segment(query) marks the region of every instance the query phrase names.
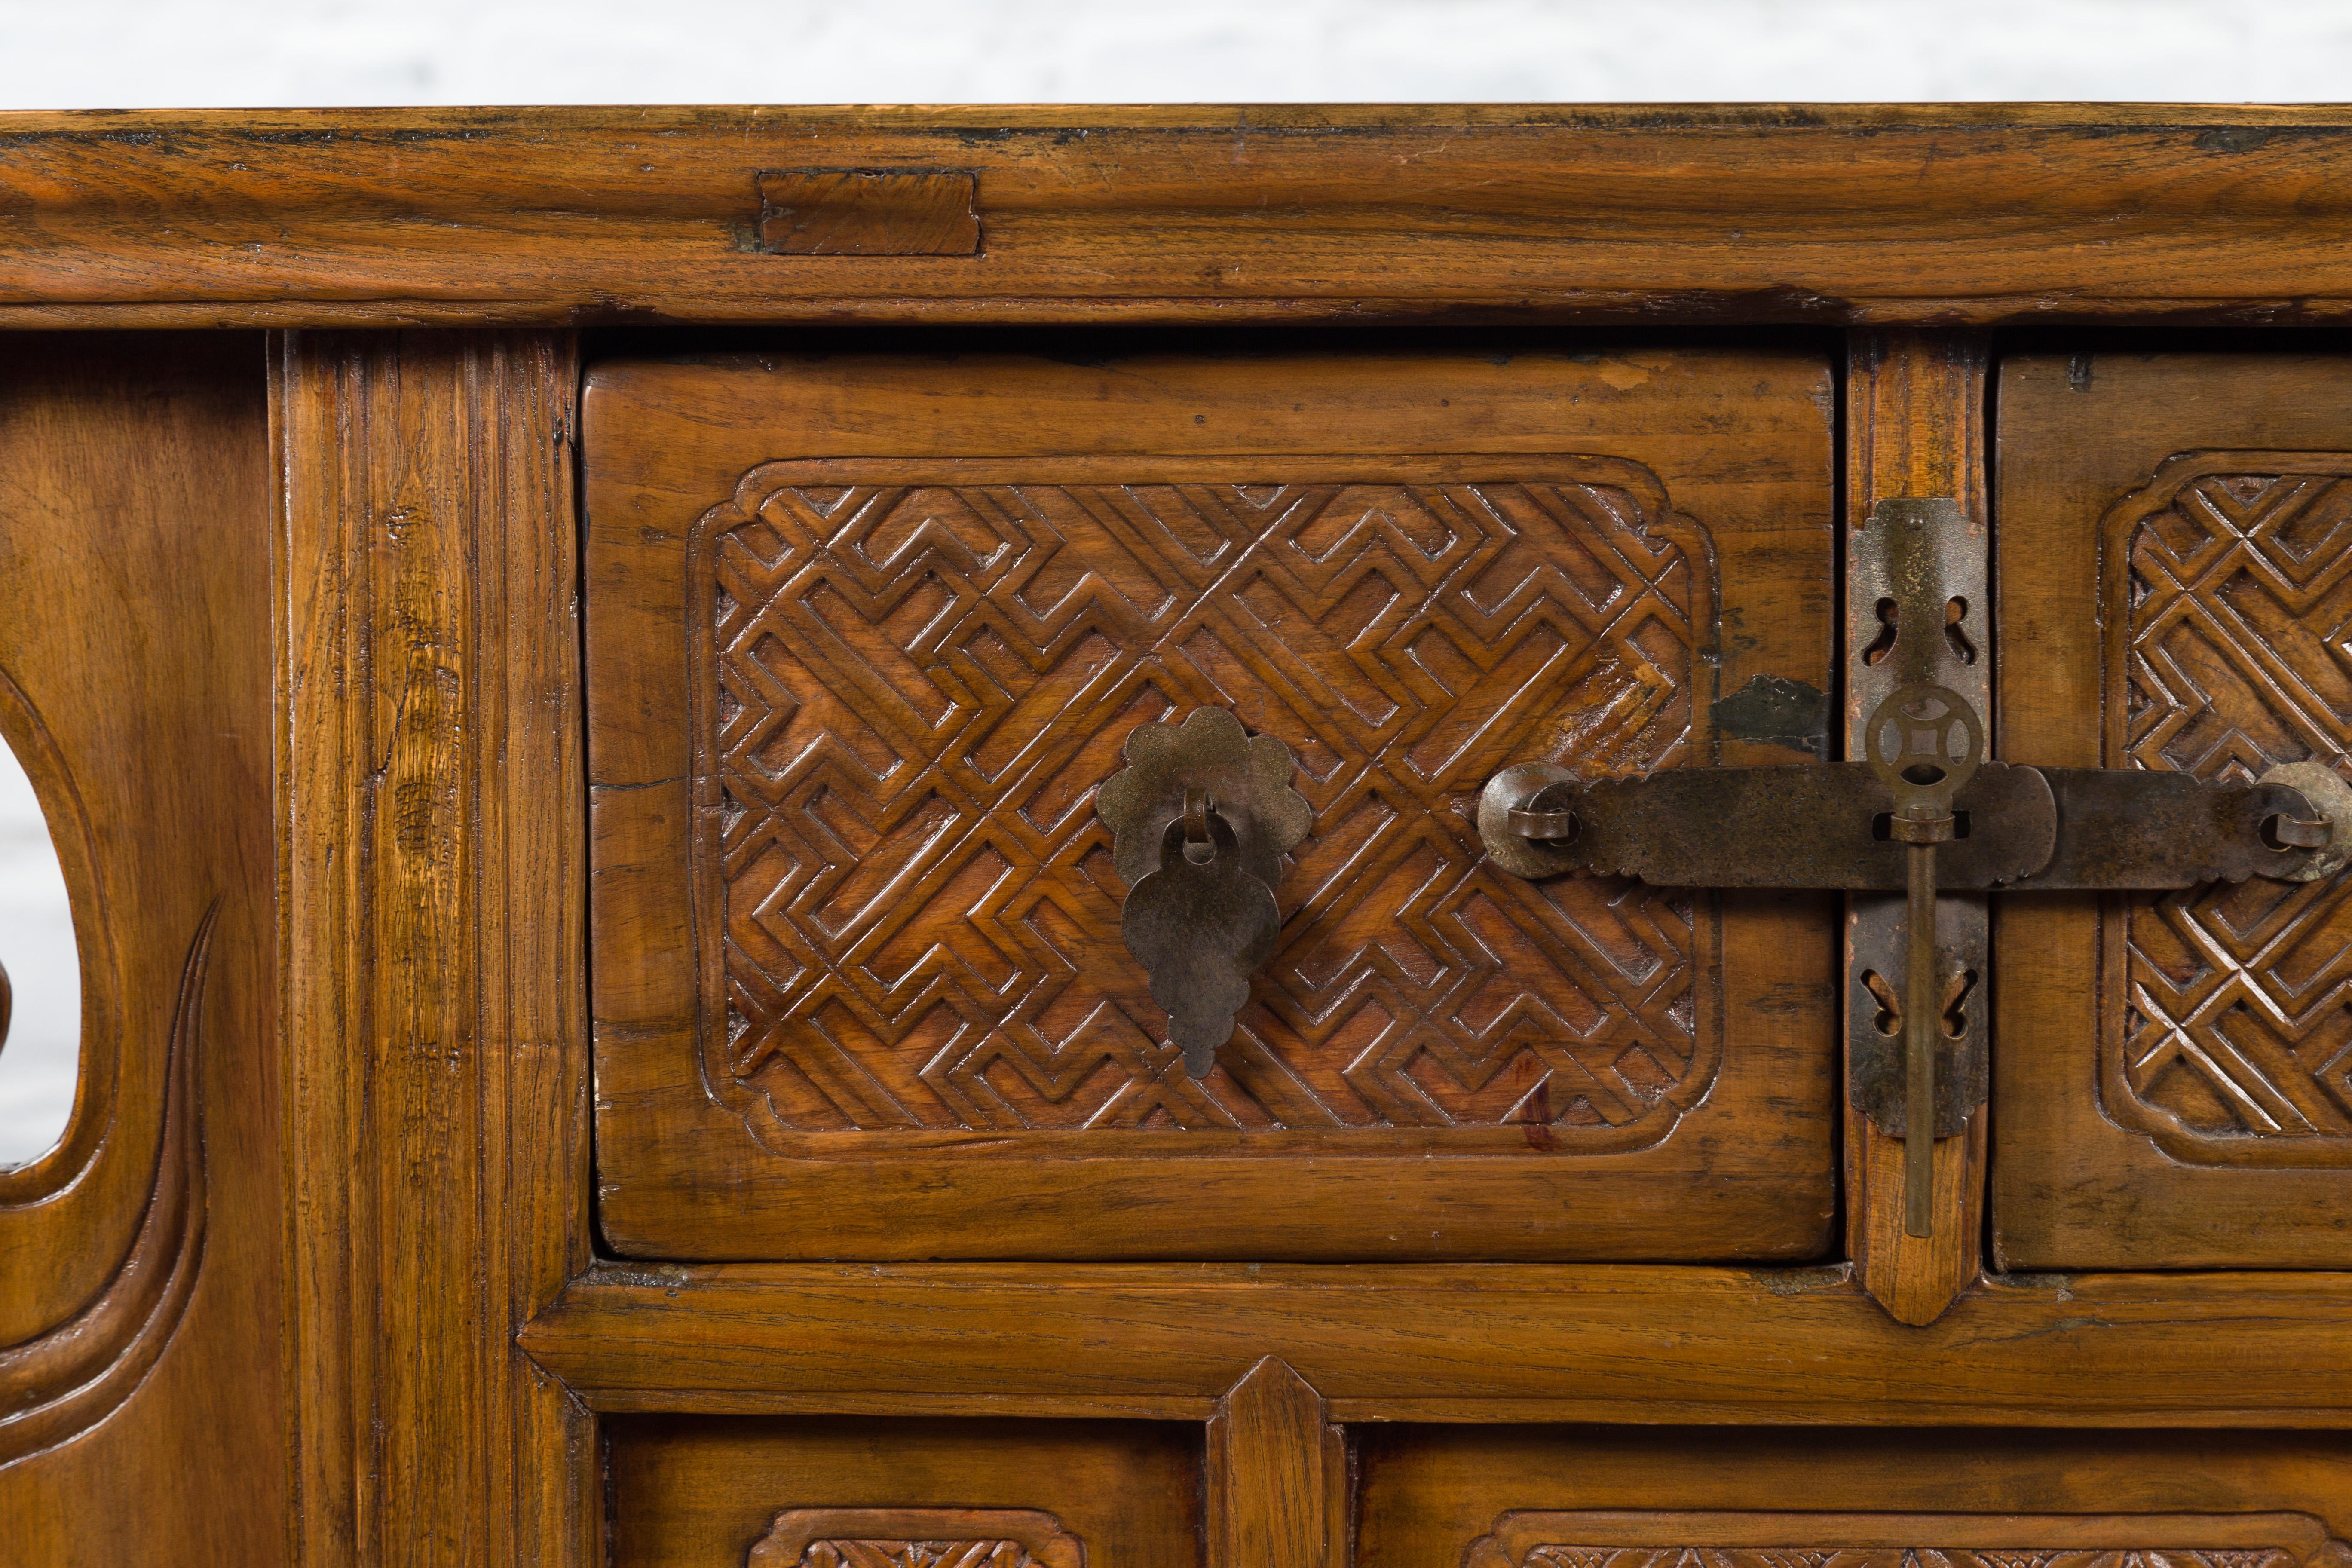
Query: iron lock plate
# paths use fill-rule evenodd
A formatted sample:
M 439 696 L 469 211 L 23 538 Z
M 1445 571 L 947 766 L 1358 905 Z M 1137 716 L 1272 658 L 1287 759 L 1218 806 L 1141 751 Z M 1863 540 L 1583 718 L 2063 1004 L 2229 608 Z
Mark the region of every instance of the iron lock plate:
M 1987 700 L 1984 528 L 1950 497 L 1883 500 L 1849 542 L 1854 746 L 1867 760 L 1780 767 L 1680 769 L 1643 778 L 1585 778 L 1550 760 L 1508 767 L 1490 780 L 1477 805 L 1478 831 L 1493 864 L 1523 877 L 1612 876 L 1671 886 L 1839 890 L 1850 894 L 1848 1090 L 1854 1108 L 1906 1147 L 1906 1231 L 1930 1234 L 1930 1142 L 1959 1133 L 1986 1096 L 1990 1071 L 1978 994 L 1986 961 L 1984 893 L 2176 889 L 2255 877 L 2303 881 L 2331 873 L 2352 853 L 2352 786 L 2326 766 L 2298 763 L 2247 783 L 2131 770 L 2032 767 L 1988 760 Z
M 1641 778 L 1582 780 L 1556 764 L 1520 764 L 1495 776 L 1480 797 L 1478 827 L 1495 864 L 1518 876 L 1622 876 L 1662 886 L 1867 891 L 1904 889 L 1908 847 L 1893 835 L 1894 794 L 1864 763 L 1776 767 L 1685 769 Z M 2340 868 L 2352 843 L 2352 787 L 2328 769 L 2243 785 L 2131 770 L 2053 769 L 1985 763 L 1953 800 L 1956 837 L 1938 847 L 1937 883 L 1945 890 L 2023 892 L 2164 889 L 2263 878 L 2302 881 Z M 1909 1122 L 1902 1055 L 1891 1047 L 1905 1005 L 1895 979 L 1908 973 L 1904 926 L 1869 924 L 1856 940 L 1849 1011 L 1851 1100 L 1890 1136 L 1905 1137 Z M 1985 1097 L 1990 1067 L 1983 1050 L 1960 1049 L 1980 961 L 1941 932 L 1937 935 L 1938 1028 L 1949 1036 L 1933 1086 L 1934 1137 L 1956 1136 Z

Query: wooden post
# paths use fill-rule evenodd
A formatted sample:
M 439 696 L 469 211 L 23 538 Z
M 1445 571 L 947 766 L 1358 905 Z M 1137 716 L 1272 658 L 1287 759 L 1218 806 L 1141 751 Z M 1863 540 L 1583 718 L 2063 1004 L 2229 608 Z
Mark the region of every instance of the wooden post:
M 590 1563 L 597 1550 L 593 1423 L 513 1342 L 517 1328 L 587 1260 L 589 1171 L 582 947 L 584 873 L 572 446 L 577 370 L 572 340 L 561 332 L 280 334 L 271 354 L 273 437 L 278 460 L 282 930 L 294 1194 L 290 1230 L 298 1428 L 296 1555 L 302 1564 Z
M 1875 502 L 1893 498 L 1951 497 L 1980 531 L 1987 520 L 1985 389 L 1990 354 L 1983 336 L 1907 331 L 1857 332 L 1851 341 L 1847 374 L 1848 434 L 1846 514 L 1850 531 L 1866 526 Z M 1863 1287 L 1902 1323 L 1931 1323 L 1980 1272 L 1989 1107 L 1978 1109 L 1962 1134 L 1936 1141 L 1929 1237 L 1905 1233 L 1905 1148 L 1849 1105 L 1845 1142 L 1848 1243 Z M 1845 621 L 1846 725 L 1849 757 L 1863 755 L 1863 723 L 1890 687 L 1893 661 L 1880 670 L 1864 661 L 1879 628 L 1875 605 L 1849 591 Z M 1946 942 L 1979 955 L 1977 973 L 1983 974 L 1989 916 L 1985 894 L 1943 892 L 1936 900 Z M 1903 920 L 1906 901 L 1898 893 L 1849 896 L 1847 987 L 1861 984 L 1853 956 L 1864 924 Z M 1990 660 L 1948 667 L 1944 679 L 1991 719 Z M 1981 983 L 1971 998 L 1979 1031 L 1990 1028 L 1990 1010 Z
M 1227 1393 L 1208 1425 L 1211 1568 L 1341 1568 L 1348 1559 L 1349 1476 L 1345 1436 L 1328 1420 L 1322 1396 L 1285 1362 L 1268 1355 Z

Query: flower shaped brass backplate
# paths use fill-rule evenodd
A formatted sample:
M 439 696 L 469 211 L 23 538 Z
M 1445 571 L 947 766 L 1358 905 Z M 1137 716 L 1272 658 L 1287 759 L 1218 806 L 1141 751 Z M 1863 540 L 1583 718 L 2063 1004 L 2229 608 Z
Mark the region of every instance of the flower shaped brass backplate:
M 1191 1077 L 1206 1077 L 1217 1048 L 1232 1037 L 1235 1014 L 1247 998 L 1249 977 L 1271 956 L 1280 923 L 1275 895 L 1285 855 L 1303 839 L 1311 822 L 1310 807 L 1288 784 L 1296 765 L 1289 749 L 1274 736 L 1251 736 L 1230 710 L 1201 707 L 1178 724 L 1159 721 L 1131 731 L 1122 750 L 1129 765 L 1097 791 L 1096 811 L 1113 832 L 1113 864 L 1130 889 L 1122 910 L 1122 934 L 1129 950 L 1151 975 L 1152 996 L 1170 1014 L 1170 1041 L 1182 1049 Z

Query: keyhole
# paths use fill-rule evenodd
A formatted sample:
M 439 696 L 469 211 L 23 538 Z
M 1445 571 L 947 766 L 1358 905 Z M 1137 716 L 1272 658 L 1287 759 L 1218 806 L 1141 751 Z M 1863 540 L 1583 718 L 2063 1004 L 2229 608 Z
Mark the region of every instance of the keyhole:
M 1977 659 L 1977 651 L 1961 628 L 1969 608 L 1964 597 L 1954 596 L 1948 601 L 1945 616 L 1944 634 L 1953 654 L 1962 665 L 1972 665 Z
M 1948 1038 L 1958 1039 L 1966 1033 L 1968 1026 L 1965 1005 L 1978 981 L 1978 973 L 1971 969 L 1954 975 L 1948 992 L 1943 1011 L 1943 1032 Z
M 1873 668 L 1884 661 L 1892 652 L 1897 637 L 1896 602 L 1891 598 L 1881 598 L 1876 602 L 1875 612 L 1883 626 L 1876 638 L 1863 653 L 1863 663 Z
M 1902 1026 L 1900 1005 L 1886 980 L 1874 970 L 1865 970 L 1860 981 L 1878 1005 L 1879 1010 L 1874 1020 L 1874 1026 L 1882 1036 L 1895 1037 L 1900 1034 Z

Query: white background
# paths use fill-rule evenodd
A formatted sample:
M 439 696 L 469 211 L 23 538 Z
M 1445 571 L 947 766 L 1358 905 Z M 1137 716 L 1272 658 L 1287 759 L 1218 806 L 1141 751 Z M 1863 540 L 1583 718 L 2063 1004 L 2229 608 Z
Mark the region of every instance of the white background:
M 2303 102 L 2352 99 L 2352 0 L 254 0 L 237 6 L 153 0 L 0 0 L 0 109 L 609 103 L 1141 101 L 1821 101 L 2036 99 Z M 55 1140 L 71 1101 L 79 1002 L 61 884 L 21 773 L 0 764 L 0 958 L 16 982 L 16 1020 L 0 1057 L 0 1164 L 33 1157 Z
M 1367 100 L 1863 100 L 2029 99 L 2318 101 L 2352 98 L 2352 3 L 2343 0 L 253 0 L 236 6 L 177 0 L 0 0 L 0 106 L 60 108 L 414 104 Z
M 0 957 L 14 991 L 13 1016 L 5 1044 L 0 1044 L 0 1166 L 27 1161 L 47 1149 L 62 1131 L 72 1100 L 78 1068 L 79 982 L 62 875 L 27 778 L 0 742 Z

